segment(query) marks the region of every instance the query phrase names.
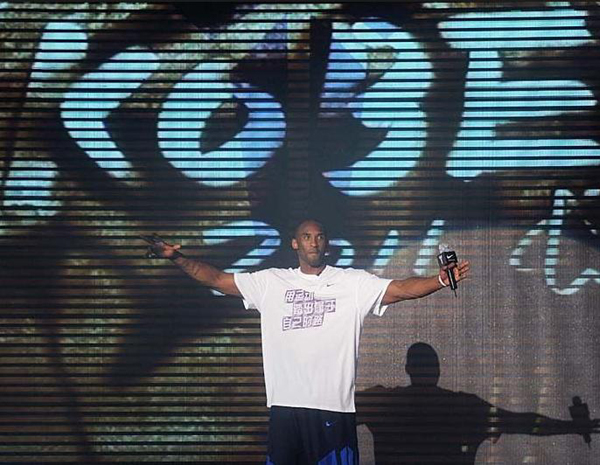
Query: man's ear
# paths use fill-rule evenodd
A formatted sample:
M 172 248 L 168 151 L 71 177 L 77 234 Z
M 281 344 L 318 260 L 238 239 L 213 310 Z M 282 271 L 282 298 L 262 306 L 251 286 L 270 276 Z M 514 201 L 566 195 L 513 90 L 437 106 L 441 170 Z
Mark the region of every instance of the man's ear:
M 291 246 L 293 250 L 298 250 L 298 244 L 296 239 L 295 238 L 291 240 Z

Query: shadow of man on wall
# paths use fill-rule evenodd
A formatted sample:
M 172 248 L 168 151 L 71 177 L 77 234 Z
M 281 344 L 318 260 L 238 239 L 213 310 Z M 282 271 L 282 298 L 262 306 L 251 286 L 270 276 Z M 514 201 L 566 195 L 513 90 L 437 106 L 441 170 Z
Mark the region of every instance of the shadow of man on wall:
M 543 436 L 549 435 L 580 434 L 587 439 L 591 433 L 598 433 L 599 419 L 577 418 L 572 421 L 555 419 L 534 413 L 517 413 L 495 407 L 474 394 L 450 391 L 437 386 L 440 374 L 439 358 L 433 347 L 420 341 L 409 348 L 407 354 L 406 371 L 411 380 L 410 386 L 390 388 L 376 386 L 357 393 L 357 423 L 366 425 L 373 435 L 375 461 L 378 465 L 390 463 L 399 464 L 431 464 L 435 463 L 474 464 L 477 450 L 481 443 L 488 438 L 496 442 L 502 434 L 525 434 Z

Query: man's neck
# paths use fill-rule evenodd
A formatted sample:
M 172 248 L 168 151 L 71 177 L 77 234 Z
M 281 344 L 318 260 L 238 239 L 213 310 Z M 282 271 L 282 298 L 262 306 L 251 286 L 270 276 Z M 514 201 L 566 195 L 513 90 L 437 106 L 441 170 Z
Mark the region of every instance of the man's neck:
M 309 265 L 304 263 L 300 263 L 300 270 L 303 274 L 316 275 L 320 275 L 322 271 L 326 268 L 326 264 L 324 264 L 318 267 L 313 267 Z

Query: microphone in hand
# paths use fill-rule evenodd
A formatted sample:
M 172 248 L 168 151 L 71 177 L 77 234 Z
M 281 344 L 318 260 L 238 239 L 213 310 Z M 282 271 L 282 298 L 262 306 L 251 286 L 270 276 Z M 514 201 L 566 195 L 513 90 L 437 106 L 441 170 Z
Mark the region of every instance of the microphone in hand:
M 446 273 L 449 279 L 450 287 L 454 292 L 456 297 L 457 282 L 454 274 L 453 269 L 458 263 L 456 252 L 452 250 L 445 244 L 439 244 L 439 253 L 437 257 L 440 268 L 445 268 Z

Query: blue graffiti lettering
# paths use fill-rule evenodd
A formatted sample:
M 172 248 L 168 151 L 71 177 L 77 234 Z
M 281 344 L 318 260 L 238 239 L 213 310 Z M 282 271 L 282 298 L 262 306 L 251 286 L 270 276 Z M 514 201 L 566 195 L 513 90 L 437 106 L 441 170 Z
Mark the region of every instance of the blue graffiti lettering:
M 397 183 L 400 178 L 405 177 L 416 164 L 424 146 L 427 126 L 424 113 L 420 108 L 420 101 L 430 87 L 433 75 L 431 63 L 421 46 L 410 33 L 403 31 L 388 23 L 357 23 L 352 26 L 342 23 L 334 24 L 343 31 L 333 32 L 333 44 L 323 97 L 325 110 L 331 111 L 336 108 L 348 107 L 354 116 L 369 128 L 383 128 L 387 130 L 386 138 L 368 156 L 345 169 L 326 172 L 324 174 L 332 185 L 338 188 L 345 194 L 353 196 L 363 196 L 372 195 Z M 364 81 L 370 61 L 369 53 L 374 51 L 368 44 L 372 39 L 387 40 L 391 50 L 399 60 L 386 70 L 377 82 L 358 95 L 353 95 L 352 89 L 360 81 Z M 350 56 L 354 58 L 355 62 L 343 63 Z
M 282 144 L 285 134 L 285 119 L 280 105 L 269 94 L 259 91 L 249 84 L 230 83 L 226 78 L 228 63 L 201 63 L 192 71 L 184 76 L 168 97 L 159 116 L 159 144 L 163 155 L 171 165 L 182 171 L 184 175 L 202 184 L 214 187 L 229 186 L 246 178 L 262 167 Z M 207 122 L 214 111 L 222 104 L 232 100 L 244 105 L 249 112 L 247 124 L 234 138 L 213 151 L 204 153 L 201 149 L 201 141 Z
M 485 172 L 519 168 L 555 168 L 597 164 L 600 160 L 600 151 L 596 142 L 590 139 L 577 139 L 506 137 L 498 137 L 496 130 L 506 124 L 536 118 L 567 114 L 562 108 L 577 110 L 589 109 L 597 103 L 591 91 L 583 82 L 572 80 L 533 78 L 528 80 L 508 81 L 504 78 L 500 51 L 509 48 L 520 50 L 578 46 L 591 39 L 585 25 L 585 12 L 568 9 L 533 11 L 470 13 L 458 15 L 440 24 L 441 34 L 457 49 L 468 50 L 470 59 L 466 85 L 465 106 L 461 128 L 447 164 L 448 173 L 455 177 L 471 178 Z M 561 107 L 558 111 L 551 107 Z
M 61 116 L 70 135 L 77 143 L 101 168 L 106 170 L 113 176 L 124 181 L 134 181 L 136 174 L 131 164 L 120 151 L 107 130 L 104 122 L 112 110 L 116 109 L 125 100 L 159 67 L 158 57 L 154 54 L 137 47 L 131 47 L 127 51 L 119 53 L 96 70 L 85 75 L 82 79 L 71 86 L 61 106 Z

